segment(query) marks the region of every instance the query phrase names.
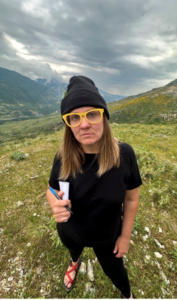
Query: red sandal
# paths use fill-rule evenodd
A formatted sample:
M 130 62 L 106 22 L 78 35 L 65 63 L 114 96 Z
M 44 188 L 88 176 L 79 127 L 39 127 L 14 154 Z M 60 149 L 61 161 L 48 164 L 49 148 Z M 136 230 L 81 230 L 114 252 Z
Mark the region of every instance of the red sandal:
M 71 283 L 71 286 L 69 288 L 66 286 L 64 282 L 63 283 L 63 289 L 64 287 L 65 291 L 70 292 L 74 286 L 74 285 L 78 271 L 80 267 L 81 263 L 81 258 L 79 258 L 79 260 L 77 264 L 75 265 L 74 266 L 72 260 L 71 259 L 70 265 L 71 269 L 65 273 L 65 276 L 67 276 L 69 280 L 68 284 Z M 71 278 L 70 273 L 72 272 L 75 271 L 75 275 L 74 279 Z

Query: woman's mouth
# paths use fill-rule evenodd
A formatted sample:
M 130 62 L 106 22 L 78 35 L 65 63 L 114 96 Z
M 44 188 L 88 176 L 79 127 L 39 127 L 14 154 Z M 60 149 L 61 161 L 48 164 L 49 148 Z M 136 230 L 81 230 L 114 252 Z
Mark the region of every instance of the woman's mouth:
M 86 133 L 82 134 L 82 136 L 90 136 L 92 134 L 90 133 Z

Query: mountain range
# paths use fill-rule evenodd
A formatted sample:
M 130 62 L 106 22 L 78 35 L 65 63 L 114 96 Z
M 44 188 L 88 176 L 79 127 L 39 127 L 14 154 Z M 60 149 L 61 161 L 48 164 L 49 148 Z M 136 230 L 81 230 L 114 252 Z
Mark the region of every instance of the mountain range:
M 60 110 L 60 104 L 62 97 L 63 92 L 66 88 L 68 84 L 66 83 L 61 83 L 54 79 L 49 82 L 45 79 L 39 78 L 37 80 L 33 80 L 14 71 L 8 70 L 9 69 L 0 68 L 0 123 L 10 120 L 22 120 L 24 119 L 38 117 L 52 113 Z M 118 100 L 123 98 L 123 96 L 117 95 L 112 95 L 100 90 L 100 92 L 106 101 L 107 102 Z
M 46 79 L 38 78 L 36 81 L 41 84 L 47 87 L 51 88 L 57 92 L 58 92 L 60 100 L 62 98 L 63 92 L 66 88 L 68 84 L 69 83 L 61 83 L 58 81 L 54 79 L 52 79 L 49 83 Z M 100 89 L 98 89 L 100 93 L 107 103 L 116 101 L 117 100 L 123 99 L 126 96 L 118 95 L 114 95 L 106 92 Z
M 60 111 L 60 103 L 62 98 L 63 92 L 66 88 L 68 84 L 59 82 L 53 78 L 49 83 L 46 79 L 39 78 L 36 80 L 32 80 L 16 72 L 1 68 L 0 69 L 0 124 L 10 120 L 20 120 L 44 116 L 53 113 Z M 176 123 L 177 119 L 177 78 L 175 80 L 164 86 L 165 87 L 155 88 L 150 91 L 136 95 L 124 98 L 124 96 L 116 95 L 112 95 L 99 89 L 99 91 L 108 104 L 108 108 L 111 116 L 110 121 L 118 123 L 158 123 L 171 122 Z

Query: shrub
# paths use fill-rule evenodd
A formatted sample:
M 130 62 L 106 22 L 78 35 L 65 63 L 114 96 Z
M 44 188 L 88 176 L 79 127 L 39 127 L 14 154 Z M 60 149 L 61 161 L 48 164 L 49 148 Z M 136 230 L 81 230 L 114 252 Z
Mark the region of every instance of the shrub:
M 25 158 L 25 154 L 19 151 L 15 151 L 11 156 L 11 158 L 17 160 L 17 161 L 21 160 Z
M 169 189 L 169 185 L 167 183 L 163 183 L 159 181 L 155 181 L 155 183 L 156 184 L 152 185 L 151 190 L 150 192 L 152 196 L 154 201 L 156 202 L 161 206 L 165 206 L 169 204 L 170 203 L 171 195 Z

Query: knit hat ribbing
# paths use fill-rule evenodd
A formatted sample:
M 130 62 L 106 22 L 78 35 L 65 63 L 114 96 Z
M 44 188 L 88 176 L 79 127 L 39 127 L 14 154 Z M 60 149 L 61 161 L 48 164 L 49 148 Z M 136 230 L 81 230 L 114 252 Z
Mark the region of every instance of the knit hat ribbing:
M 109 120 L 109 114 L 105 100 L 103 99 L 93 81 L 87 77 L 83 76 L 74 76 L 70 78 L 70 80 L 69 84 L 67 88 L 67 95 L 62 99 L 61 104 L 61 115 L 62 115 L 66 114 L 79 107 L 90 106 L 101 108 L 104 108 L 106 116 Z

